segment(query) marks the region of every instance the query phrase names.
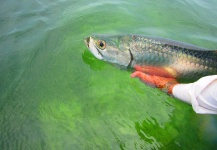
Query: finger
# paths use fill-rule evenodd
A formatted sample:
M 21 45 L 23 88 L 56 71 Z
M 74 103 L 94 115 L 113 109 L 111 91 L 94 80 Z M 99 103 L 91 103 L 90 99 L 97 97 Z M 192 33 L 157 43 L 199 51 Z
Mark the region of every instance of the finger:
M 137 77 L 144 82 L 148 84 L 155 85 L 155 81 L 152 79 L 154 79 L 152 75 L 149 75 L 139 71 L 135 71 L 135 72 L 131 74 L 131 77 L 134 77 L 132 78 Z
M 155 87 L 156 87 L 169 94 L 172 94 L 172 90 L 175 85 L 179 83 L 175 80 L 177 79 L 171 78 L 167 78 L 153 75 L 149 75 L 144 73 L 140 71 L 136 71 L 132 73 L 131 76 L 133 78 L 137 77 L 141 80 L 147 84 L 152 86 Z
M 171 73 L 174 73 L 174 70 L 170 68 L 165 68 L 154 66 L 144 66 L 136 65 L 135 64 L 134 69 L 137 71 L 143 72 L 151 75 L 161 76 L 162 77 L 171 78 L 175 76 Z

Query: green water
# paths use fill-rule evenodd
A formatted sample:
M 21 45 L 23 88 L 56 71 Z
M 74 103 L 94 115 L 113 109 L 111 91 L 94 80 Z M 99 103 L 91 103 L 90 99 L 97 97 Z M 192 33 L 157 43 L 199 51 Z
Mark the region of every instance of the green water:
M 146 86 L 137 79 L 130 79 L 131 72 L 117 68 L 107 63 L 98 60 L 87 50 L 82 39 L 92 33 L 111 34 L 140 34 L 163 37 L 185 42 L 211 49 L 217 48 L 217 2 L 213 0 L 206 2 L 202 0 L 163 0 L 140 0 L 136 1 L 130 0 L 81 0 L 77 1 L 73 0 L 46 1 L 34 0 L 30 1 L 2 0 L 0 7 L 0 149 L 25 149 L 30 150 L 49 149 L 89 149 L 192 149 L 215 149 L 217 145 L 217 117 L 213 115 L 198 115 L 193 111 L 191 106 L 171 97 L 156 89 Z

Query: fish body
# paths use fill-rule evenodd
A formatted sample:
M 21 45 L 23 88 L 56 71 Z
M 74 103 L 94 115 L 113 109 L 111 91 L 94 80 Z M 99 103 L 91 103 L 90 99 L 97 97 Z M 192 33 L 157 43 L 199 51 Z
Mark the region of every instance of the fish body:
M 87 46 L 93 54 L 97 58 L 108 62 L 132 68 L 136 66 L 143 66 L 145 72 L 150 73 L 155 75 L 172 77 L 178 80 L 183 81 L 191 81 L 196 80 L 204 76 L 217 74 L 217 50 L 210 50 L 185 43 L 175 41 L 167 39 L 137 35 L 119 35 L 115 36 L 99 35 L 93 35 L 85 39 L 85 42 Z

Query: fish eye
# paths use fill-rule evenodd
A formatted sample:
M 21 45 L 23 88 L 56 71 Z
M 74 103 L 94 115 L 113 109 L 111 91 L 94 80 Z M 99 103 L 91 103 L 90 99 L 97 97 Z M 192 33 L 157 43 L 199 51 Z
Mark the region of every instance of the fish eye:
M 100 49 L 104 50 L 106 47 L 106 42 L 101 40 L 98 40 L 97 43 L 97 45 Z

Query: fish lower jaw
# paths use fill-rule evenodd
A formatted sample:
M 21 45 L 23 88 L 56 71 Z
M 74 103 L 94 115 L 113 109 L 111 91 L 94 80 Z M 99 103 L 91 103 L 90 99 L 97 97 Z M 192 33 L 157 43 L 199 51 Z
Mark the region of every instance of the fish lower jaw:
M 101 54 L 96 50 L 89 49 L 90 51 L 97 59 L 102 60 L 103 60 L 103 58 Z
M 95 48 L 94 42 L 92 38 L 90 38 L 89 45 L 88 44 L 90 52 L 98 59 L 101 60 L 103 59 L 103 57 L 99 52 L 96 47 Z

